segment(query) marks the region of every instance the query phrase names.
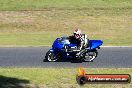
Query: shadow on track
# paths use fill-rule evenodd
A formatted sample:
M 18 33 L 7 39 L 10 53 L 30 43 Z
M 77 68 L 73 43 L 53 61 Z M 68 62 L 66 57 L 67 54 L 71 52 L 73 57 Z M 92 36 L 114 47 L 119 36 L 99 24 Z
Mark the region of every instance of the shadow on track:
M 0 88 L 27 88 L 26 84 L 30 83 L 29 80 L 21 79 L 10 77 L 8 77 L 0 75 Z
M 70 58 L 66 58 L 68 59 L 62 59 L 58 61 L 54 61 L 57 62 L 66 62 L 77 63 L 88 62 L 90 61 L 83 61 L 76 59 Z M 50 61 L 45 61 L 43 58 L 43 62 L 48 62 Z

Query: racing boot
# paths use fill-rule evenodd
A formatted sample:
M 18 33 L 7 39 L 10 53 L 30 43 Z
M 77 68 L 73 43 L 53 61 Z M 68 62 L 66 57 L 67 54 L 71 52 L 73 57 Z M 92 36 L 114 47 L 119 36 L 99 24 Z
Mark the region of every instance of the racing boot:
M 75 57 L 81 57 L 81 55 L 87 50 L 83 49 L 75 55 L 77 56 Z

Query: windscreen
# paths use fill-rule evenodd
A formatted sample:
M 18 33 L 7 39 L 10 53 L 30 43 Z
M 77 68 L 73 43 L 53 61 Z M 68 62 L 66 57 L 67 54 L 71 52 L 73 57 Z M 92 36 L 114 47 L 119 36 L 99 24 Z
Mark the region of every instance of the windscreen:
M 70 44 L 69 39 L 66 37 L 61 37 L 59 40 L 60 43 L 63 44 Z

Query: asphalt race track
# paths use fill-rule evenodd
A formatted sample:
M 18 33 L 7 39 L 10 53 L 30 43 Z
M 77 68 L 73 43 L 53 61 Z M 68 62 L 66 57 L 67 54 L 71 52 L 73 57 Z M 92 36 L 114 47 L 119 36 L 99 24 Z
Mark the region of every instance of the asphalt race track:
M 0 48 L 0 66 L 3 67 L 77 67 L 81 66 L 89 68 L 108 68 L 106 67 L 113 68 L 127 68 L 132 67 L 132 47 L 125 47 L 119 48 L 115 47 L 111 48 L 113 47 L 107 48 L 109 47 L 103 47 L 99 50 L 99 54 L 97 58 L 92 62 L 73 63 L 70 62 L 70 60 L 59 62 L 43 62 L 43 59 L 45 55 L 49 48 L 50 47 L 19 47 L 3 48 L 4 47 Z

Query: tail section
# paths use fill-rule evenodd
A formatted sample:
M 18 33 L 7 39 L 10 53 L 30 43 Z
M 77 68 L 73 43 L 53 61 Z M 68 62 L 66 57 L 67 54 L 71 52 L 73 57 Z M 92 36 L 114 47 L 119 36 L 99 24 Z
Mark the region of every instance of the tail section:
M 97 48 L 103 44 L 103 41 L 101 40 L 89 40 L 90 49 L 96 49 Z

